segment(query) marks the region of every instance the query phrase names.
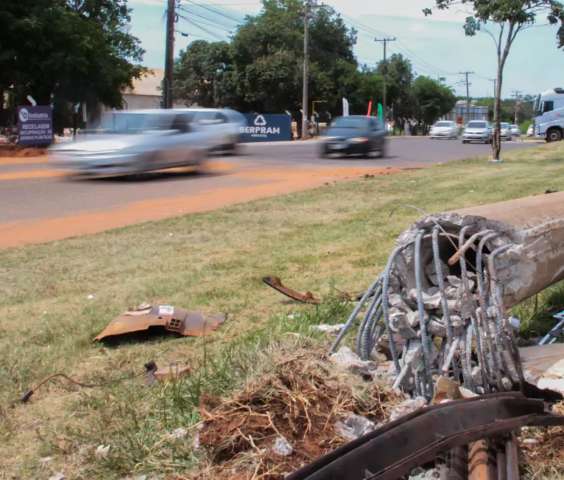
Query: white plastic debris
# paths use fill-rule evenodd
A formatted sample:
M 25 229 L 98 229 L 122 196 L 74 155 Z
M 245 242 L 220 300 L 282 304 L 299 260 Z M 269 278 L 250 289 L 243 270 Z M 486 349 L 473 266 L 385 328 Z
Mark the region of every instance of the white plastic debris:
M 65 480 L 65 476 L 63 472 L 57 472 L 49 477 L 48 480 Z
M 286 457 L 292 455 L 293 451 L 294 451 L 292 446 L 287 440 L 287 439 L 279 435 L 275 440 L 272 449 L 275 454 L 281 456 Z
M 392 411 L 390 417 L 390 422 L 415 411 L 426 406 L 427 403 L 424 397 L 414 397 L 416 398 L 406 400 L 395 407 Z
M 326 324 L 314 325 L 312 328 L 315 330 L 325 333 L 337 333 L 341 331 L 345 324 L 344 323 L 341 323 L 332 325 Z
M 96 448 L 95 453 L 95 457 L 98 459 L 106 459 L 108 456 L 110 448 L 110 445 L 100 445 Z
M 88 296 L 87 294 L 87 299 L 89 300 L 93 300 L 95 297 L 95 295 L 93 294 L 89 294 Z
M 374 430 L 376 426 L 373 422 L 366 418 L 355 414 L 350 414 L 342 421 L 336 422 L 335 427 L 336 432 L 344 439 L 350 441 L 354 440 Z
M 188 432 L 185 428 L 180 427 L 174 430 L 168 435 L 170 439 L 174 439 L 175 440 L 185 438 Z

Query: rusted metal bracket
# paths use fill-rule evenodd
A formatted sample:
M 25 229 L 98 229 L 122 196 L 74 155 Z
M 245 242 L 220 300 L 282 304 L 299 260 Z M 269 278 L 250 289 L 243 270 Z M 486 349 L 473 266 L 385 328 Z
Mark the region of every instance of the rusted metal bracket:
M 283 285 L 281 279 L 275 276 L 267 276 L 262 279 L 264 283 L 277 291 L 290 298 L 294 300 L 302 303 L 311 304 L 320 304 L 320 299 L 314 296 L 314 294 L 308 291 L 304 293 L 299 292 Z
M 487 437 L 508 433 L 522 426 L 529 425 L 564 425 L 564 417 L 553 415 L 545 410 L 544 401 L 527 398 L 515 392 L 486 395 L 465 400 L 458 400 L 421 409 L 387 424 L 371 433 L 339 448 L 287 477 L 287 480 L 385 480 L 398 479 L 407 474 L 414 468 L 432 460 L 440 453 Z

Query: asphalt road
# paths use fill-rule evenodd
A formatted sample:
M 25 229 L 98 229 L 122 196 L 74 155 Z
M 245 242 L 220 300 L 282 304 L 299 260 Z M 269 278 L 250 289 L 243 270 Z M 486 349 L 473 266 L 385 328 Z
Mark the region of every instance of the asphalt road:
M 185 205 L 199 198 L 200 202 L 216 205 L 211 199 L 224 197 L 218 206 L 248 199 L 240 191 L 260 190 L 260 196 L 267 196 L 271 185 L 273 194 L 286 192 L 283 186 L 285 180 L 290 186 L 288 175 L 303 171 L 306 176 L 318 171 L 329 176 L 349 176 L 348 169 L 357 169 L 391 167 L 401 168 L 418 167 L 454 160 L 490 154 L 490 147 L 486 145 L 463 145 L 460 141 L 432 140 L 425 138 L 391 138 L 387 159 L 320 159 L 316 141 L 242 145 L 239 155 L 214 158 L 208 172 L 200 173 L 182 171 L 148 174 L 138 179 L 71 180 L 52 168 L 45 158 L 0 159 L 0 230 L 24 222 L 29 229 L 35 222 L 84 214 L 105 212 L 110 216 L 113 210 L 137 205 L 141 208 L 151 208 L 151 202 L 159 202 L 159 218 L 186 212 L 175 199 L 182 198 Z M 530 146 L 530 143 L 512 142 L 504 144 L 504 151 Z M 132 216 L 132 223 L 145 217 Z M 288 192 L 301 188 L 288 188 Z M 108 228 L 118 225 L 115 221 Z M 229 197 L 233 191 L 233 202 Z M 166 211 L 167 200 L 170 211 Z

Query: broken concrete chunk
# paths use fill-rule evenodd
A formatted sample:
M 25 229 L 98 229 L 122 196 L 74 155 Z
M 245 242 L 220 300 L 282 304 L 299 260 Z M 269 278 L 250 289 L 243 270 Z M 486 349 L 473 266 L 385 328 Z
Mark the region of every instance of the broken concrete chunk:
M 287 439 L 281 436 L 277 436 L 275 440 L 273 445 L 272 450 L 276 455 L 286 457 L 292 455 L 294 450 L 291 444 L 287 440 Z
M 393 421 L 399 418 L 415 411 L 426 406 L 426 402 L 425 398 L 421 397 L 414 397 L 416 398 L 406 400 L 395 407 L 392 411 L 390 417 L 390 421 Z
M 341 347 L 338 351 L 330 356 L 330 360 L 338 366 L 342 368 L 361 375 L 366 375 L 370 377 L 374 375 L 377 365 L 375 362 L 363 360 L 348 347 Z
M 350 413 L 343 421 L 338 421 L 335 425 L 335 430 L 340 436 L 346 440 L 351 441 L 363 436 L 375 429 L 376 425 L 371 421 L 365 417 Z
M 407 318 L 407 314 L 398 311 L 390 315 L 390 327 L 393 332 L 399 334 L 406 339 L 417 338 L 417 332 L 413 329 L 409 323 Z
M 221 314 L 211 315 L 205 315 L 201 312 L 195 311 L 189 311 L 169 305 L 142 305 L 137 309 L 126 312 L 112 320 L 106 327 L 94 340 L 100 341 L 109 337 L 138 332 L 146 331 L 153 327 L 161 327 L 170 332 L 185 336 L 205 336 L 210 334 L 225 322 L 225 316 Z

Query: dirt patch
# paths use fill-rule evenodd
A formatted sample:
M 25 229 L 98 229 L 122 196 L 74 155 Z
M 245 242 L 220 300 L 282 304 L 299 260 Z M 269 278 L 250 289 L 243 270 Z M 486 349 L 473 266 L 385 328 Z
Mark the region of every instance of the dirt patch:
M 11 145 L 0 145 L 0 157 L 12 157 L 17 158 L 34 157 L 46 155 L 48 149 L 42 148 L 22 147 Z
M 277 364 L 273 372 L 250 384 L 232 398 L 223 400 L 208 398 L 202 401 L 201 414 L 205 420 L 199 434 L 199 445 L 206 451 L 208 463 L 205 468 L 190 478 L 243 479 L 280 479 L 300 467 L 309 463 L 346 442 L 336 431 L 335 425 L 352 413 L 368 418 L 376 424 L 388 420 L 391 408 L 405 398 L 374 382 L 364 383 L 359 377 L 346 373 L 336 373 L 333 365 L 322 359 L 322 352 L 301 352 Z M 292 448 L 292 453 L 286 456 L 281 455 L 272 448 L 279 438 L 285 439 Z
M 241 186 L 219 186 L 204 192 L 187 195 L 132 202 L 115 208 L 50 218 L 12 222 L 0 224 L 0 248 L 12 247 L 63 239 L 70 237 L 101 232 L 109 229 L 191 213 L 210 211 L 230 205 L 314 188 L 330 182 L 358 178 L 367 174 L 377 176 L 394 174 L 402 170 L 396 168 L 344 167 L 342 168 L 307 168 L 291 170 L 278 168 L 274 169 L 260 168 L 259 173 L 255 170 L 227 172 L 231 175 L 241 179 Z M 213 171 L 225 171 L 233 167 L 223 162 L 212 162 L 209 167 Z M 39 173 L 39 177 L 50 174 L 48 169 Z M 256 185 L 249 185 L 247 180 L 256 181 Z M 31 173 L 21 172 L 22 176 Z M 21 173 L 15 172 L 15 177 Z M 60 173 L 54 172 L 54 177 Z

